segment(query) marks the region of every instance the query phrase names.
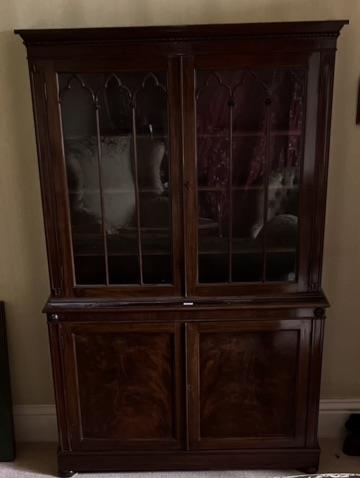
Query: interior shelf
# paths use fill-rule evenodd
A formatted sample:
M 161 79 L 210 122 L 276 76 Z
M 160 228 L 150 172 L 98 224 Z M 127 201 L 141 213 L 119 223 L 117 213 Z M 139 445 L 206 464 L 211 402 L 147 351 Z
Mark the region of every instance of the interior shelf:
M 264 189 L 264 185 L 254 185 L 248 186 L 244 185 L 242 186 L 227 186 L 229 187 L 221 186 L 200 186 L 197 188 L 199 192 L 222 192 L 226 191 L 228 192 L 230 188 L 234 191 L 244 191 L 253 190 L 258 191 Z M 291 190 L 295 191 L 299 189 L 298 186 L 292 186 L 280 185 L 272 186 L 270 185 L 266 188 L 269 190 Z
M 232 131 L 232 138 L 255 137 L 263 137 L 266 135 L 265 131 Z M 270 133 L 271 136 L 301 136 L 303 131 L 299 130 L 272 130 Z M 196 137 L 200 139 L 207 138 L 221 138 L 229 140 L 229 133 L 224 133 L 220 132 L 218 133 L 198 133 Z

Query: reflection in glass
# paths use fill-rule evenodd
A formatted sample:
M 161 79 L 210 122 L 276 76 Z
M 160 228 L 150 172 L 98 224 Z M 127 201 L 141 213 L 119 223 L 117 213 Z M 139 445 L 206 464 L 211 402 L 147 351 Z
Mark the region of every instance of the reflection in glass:
M 269 174 L 267 202 L 267 221 L 265 234 L 266 238 L 265 244 L 266 250 L 266 280 L 275 281 L 294 281 L 296 277 L 296 266 L 298 239 L 299 191 L 299 179 L 300 171 L 298 158 L 300 145 L 299 143 L 300 137 L 296 136 L 279 136 L 273 138 L 271 152 L 271 169 Z
M 294 281 L 297 276 L 299 195 L 299 186 L 303 148 L 304 87 L 305 77 L 303 70 L 270 70 L 197 71 L 196 80 L 198 207 L 199 282 L 239 282 Z M 211 242 L 201 229 L 204 219 L 212 222 Z
M 142 82 L 142 86 L 136 93 L 136 159 L 139 194 L 139 222 L 140 230 L 143 283 L 171 283 L 171 229 L 170 220 L 171 214 L 169 202 L 168 151 L 167 96 L 163 78 L 159 82 L 159 75 L 148 74 Z M 162 166 L 166 164 L 166 171 Z
M 73 250 L 76 282 L 80 284 L 106 284 L 106 259 L 104 245 L 102 238 L 102 207 L 101 203 L 98 149 L 96 134 L 96 106 L 94 102 L 94 95 L 91 86 L 87 87 L 81 77 L 67 75 L 60 84 L 62 95 L 61 99 L 63 135 L 65 139 L 64 145 L 67 167 L 67 173 L 72 232 Z M 78 114 L 73 114 L 73 109 L 77 110 Z
M 85 74 L 59 74 L 59 97 L 61 108 L 65 156 L 67 165 L 76 284 L 123 284 L 172 283 L 171 259 L 170 196 L 166 74 L 162 73 L 139 73 Z
M 200 217 L 198 226 L 199 248 L 199 278 L 200 282 L 223 282 L 227 280 L 228 274 L 228 199 L 225 191 L 221 190 L 217 191 L 212 190 L 206 191 L 200 190 L 198 198 Z

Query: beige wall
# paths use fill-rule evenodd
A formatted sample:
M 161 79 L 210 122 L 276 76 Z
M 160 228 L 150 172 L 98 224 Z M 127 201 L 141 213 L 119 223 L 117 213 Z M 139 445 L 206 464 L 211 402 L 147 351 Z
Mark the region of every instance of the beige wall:
M 339 43 L 339 51 L 337 60 L 326 234 L 324 277 L 324 287 L 332 304 L 328 317 L 325 345 L 323 384 L 323 398 L 360 397 L 360 307 L 358 278 L 360 269 L 360 126 L 354 126 L 357 85 L 360 74 L 360 0 L 104 0 L 100 2 L 95 0 L 1 0 L 0 7 L 0 272 L 0 297 L 7 302 L 10 355 L 14 401 L 18 404 L 52 403 L 53 399 L 45 319 L 39 312 L 49 292 L 32 115 L 25 52 L 20 39 L 11 32 L 15 28 L 134 25 L 303 20 L 316 20 L 349 18 L 352 24 L 343 30 Z

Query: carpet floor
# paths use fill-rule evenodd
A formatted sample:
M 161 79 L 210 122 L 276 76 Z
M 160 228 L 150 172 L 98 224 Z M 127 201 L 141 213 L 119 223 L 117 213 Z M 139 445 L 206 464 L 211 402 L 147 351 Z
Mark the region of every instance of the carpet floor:
M 46 444 L 33 443 L 29 444 L 19 444 L 17 450 L 17 459 L 12 463 L 0 463 L 0 478 L 44 478 L 56 476 L 56 462 L 55 458 L 56 448 L 55 444 Z M 214 471 L 192 472 L 157 472 L 139 473 L 135 472 L 129 473 L 91 473 L 77 474 L 78 478 L 268 478 L 289 476 L 300 474 L 295 470 L 254 470 L 250 471 L 242 470 L 237 471 Z M 360 473 L 360 457 L 349 457 L 342 454 L 339 444 L 331 440 L 325 440 L 321 443 L 322 451 L 319 473 Z

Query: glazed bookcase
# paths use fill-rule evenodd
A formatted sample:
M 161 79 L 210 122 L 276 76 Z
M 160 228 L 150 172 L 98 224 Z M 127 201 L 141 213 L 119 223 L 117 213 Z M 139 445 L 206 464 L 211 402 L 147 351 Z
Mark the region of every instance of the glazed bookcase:
M 51 295 L 44 309 L 48 319 L 59 432 L 59 474 L 66 477 L 78 471 L 264 468 L 317 469 L 319 457 L 317 427 L 323 331 L 327 301 L 321 287 L 321 273 L 332 96 L 336 40 L 345 21 L 258 24 L 42 30 L 19 30 L 27 48 L 33 102 L 51 288 Z

